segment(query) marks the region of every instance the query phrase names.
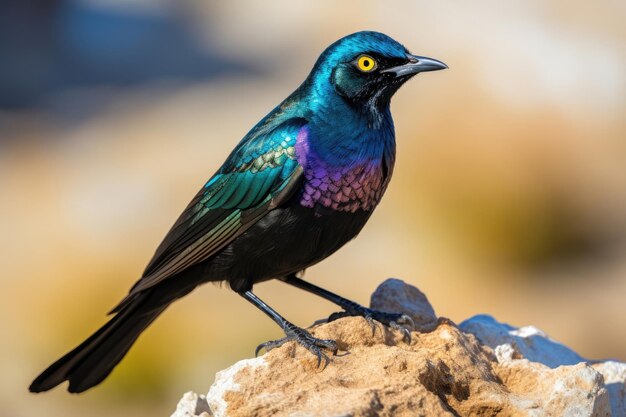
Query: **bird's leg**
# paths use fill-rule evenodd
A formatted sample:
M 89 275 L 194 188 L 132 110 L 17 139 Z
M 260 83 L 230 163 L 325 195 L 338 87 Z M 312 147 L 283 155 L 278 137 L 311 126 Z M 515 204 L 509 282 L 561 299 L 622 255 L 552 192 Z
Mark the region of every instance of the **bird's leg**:
M 333 313 L 329 316 L 328 321 L 333 321 L 339 318 L 350 316 L 361 316 L 365 318 L 371 326 L 374 335 L 376 328 L 376 322 L 378 322 L 395 329 L 402 331 L 407 342 L 410 344 L 411 340 L 410 332 L 415 329 L 414 321 L 408 315 L 400 313 L 392 313 L 379 311 L 368 308 L 301 279 L 294 274 L 292 274 L 282 279 L 284 282 L 319 296 L 341 307 L 345 311 Z
M 283 344 L 291 340 L 295 341 L 317 356 L 318 361 L 317 364 L 319 368 L 323 359 L 326 365 L 330 360 L 328 356 L 324 353 L 322 349 L 327 349 L 336 354 L 338 348 L 334 340 L 314 338 L 308 331 L 298 327 L 284 318 L 277 312 L 260 299 L 250 291 L 247 291 L 239 294 L 244 298 L 250 302 L 262 311 L 278 324 L 282 328 L 286 335 L 286 337 L 282 339 L 266 342 L 259 345 L 255 351 L 255 357 L 263 349 L 270 350 Z

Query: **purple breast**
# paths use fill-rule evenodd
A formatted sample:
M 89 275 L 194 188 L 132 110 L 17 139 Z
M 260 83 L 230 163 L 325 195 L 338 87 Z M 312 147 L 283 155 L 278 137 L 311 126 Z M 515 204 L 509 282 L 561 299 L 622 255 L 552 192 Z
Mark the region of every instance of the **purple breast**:
M 389 180 L 384 178 L 382 166 L 382 156 L 358 161 L 351 161 L 345 166 L 331 166 L 310 149 L 307 136 L 308 131 L 304 127 L 299 133 L 296 145 L 296 157 L 304 169 L 304 182 L 300 202 L 302 206 L 314 208 L 317 204 L 338 211 L 354 212 L 360 210 L 372 211 L 380 201 Z

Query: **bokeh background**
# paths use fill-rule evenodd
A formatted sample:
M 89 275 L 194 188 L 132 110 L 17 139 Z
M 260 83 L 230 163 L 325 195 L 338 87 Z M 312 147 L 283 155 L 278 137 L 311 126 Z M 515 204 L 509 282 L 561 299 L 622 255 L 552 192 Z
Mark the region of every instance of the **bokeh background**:
M 348 33 L 366 29 L 382 31 L 403 42 L 412 52 L 445 60 L 450 70 L 420 75 L 400 90 L 392 104 L 399 142 L 395 175 L 384 201 L 359 237 L 331 258 L 306 272 L 308 279 L 366 304 L 379 281 L 398 276 L 425 291 L 439 314 L 459 321 L 482 312 L 515 325 L 534 324 L 588 358 L 626 358 L 626 25 L 626 2 L 615 0 L 590 3 L 580 0 L 493 1 L 301 1 L 227 2 L 188 0 L 16 0 L 0 2 L 0 327 L 0 413 L 4 416 L 168 416 L 184 391 L 207 392 L 216 371 L 252 354 L 257 343 L 281 336 L 278 327 L 231 291 L 208 284 L 173 306 L 146 332 L 105 384 L 81 396 L 71 396 L 62 389 L 36 396 L 27 393 L 27 385 L 42 369 L 105 322 L 105 314 L 128 290 L 181 210 L 249 128 L 299 85 L 325 46 Z M 335 310 L 331 304 L 279 283 L 259 284 L 257 293 L 294 322 L 305 326 Z

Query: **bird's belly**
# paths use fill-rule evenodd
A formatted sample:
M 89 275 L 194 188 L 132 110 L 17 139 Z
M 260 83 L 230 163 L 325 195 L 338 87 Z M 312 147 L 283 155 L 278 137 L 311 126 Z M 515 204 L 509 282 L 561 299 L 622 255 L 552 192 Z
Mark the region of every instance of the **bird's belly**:
M 324 259 L 357 235 L 371 215 L 370 211 L 359 210 L 352 213 L 348 212 L 332 211 L 320 214 L 316 209 L 304 207 L 295 201 L 287 207 L 275 209 L 227 246 L 223 251 L 210 261 L 208 274 L 228 281 L 234 290 L 239 291 L 250 289 L 254 283 L 283 276 L 300 271 Z

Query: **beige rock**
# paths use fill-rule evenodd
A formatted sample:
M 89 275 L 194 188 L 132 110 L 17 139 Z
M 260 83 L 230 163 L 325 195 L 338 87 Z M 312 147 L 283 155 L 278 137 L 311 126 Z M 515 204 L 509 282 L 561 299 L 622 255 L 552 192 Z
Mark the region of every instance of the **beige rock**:
M 524 405 L 525 416 L 611 416 L 611 408 L 608 394 L 601 374 L 585 363 L 568 366 L 561 366 L 554 369 L 542 364 L 522 359 L 517 359 L 493 366 L 494 370 L 511 395 L 511 400 L 518 398 L 528 402 Z
M 206 400 L 205 396 L 196 394 L 196 393 L 189 391 L 183 395 L 171 417 L 210 417 L 213 415 Z
M 430 326 L 431 331 L 413 332 L 411 345 L 405 342 L 400 332 L 386 328 L 373 333 L 367 321 L 359 317 L 348 317 L 314 327 L 310 332 L 317 337 L 337 340 L 340 351 L 325 368 L 318 368 L 316 357 L 292 341 L 265 354 L 260 358 L 244 360 L 217 374 L 206 400 L 215 417 L 229 417 L 382 416 L 507 416 L 624 417 L 626 364 L 608 362 L 591 365 L 583 362 L 574 365 L 550 366 L 525 359 L 520 352 L 525 350 L 506 343 L 493 348 L 480 342 L 475 335 L 463 332 L 453 323 L 444 319 L 435 320 L 428 312 L 429 305 L 422 293 L 398 280 L 386 281 L 384 290 L 376 293 L 389 296 L 418 322 Z M 374 300 L 372 304 L 383 310 L 393 310 L 393 300 Z
M 463 333 L 454 325 L 442 322 L 430 333 L 413 333 L 413 343 L 407 346 L 399 333 L 386 330 L 373 335 L 370 327 L 363 318 L 346 318 L 316 327 L 313 332 L 316 337 L 333 338 L 338 341 L 341 351 L 325 369 L 316 369 L 316 358 L 293 342 L 271 351 L 255 362 L 243 361 L 219 374 L 207 397 L 216 417 L 258 416 L 476 416 L 611 416 L 609 398 L 601 374 L 586 364 L 564 366 L 554 369 L 522 359 L 499 364 L 492 350 L 479 344 L 473 335 Z
M 609 394 L 612 412 L 613 417 L 626 417 L 626 363 L 622 363 L 614 361 L 606 361 L 593 364 L 593 368 L 601 374 L 603 375 L 605 385 Z

